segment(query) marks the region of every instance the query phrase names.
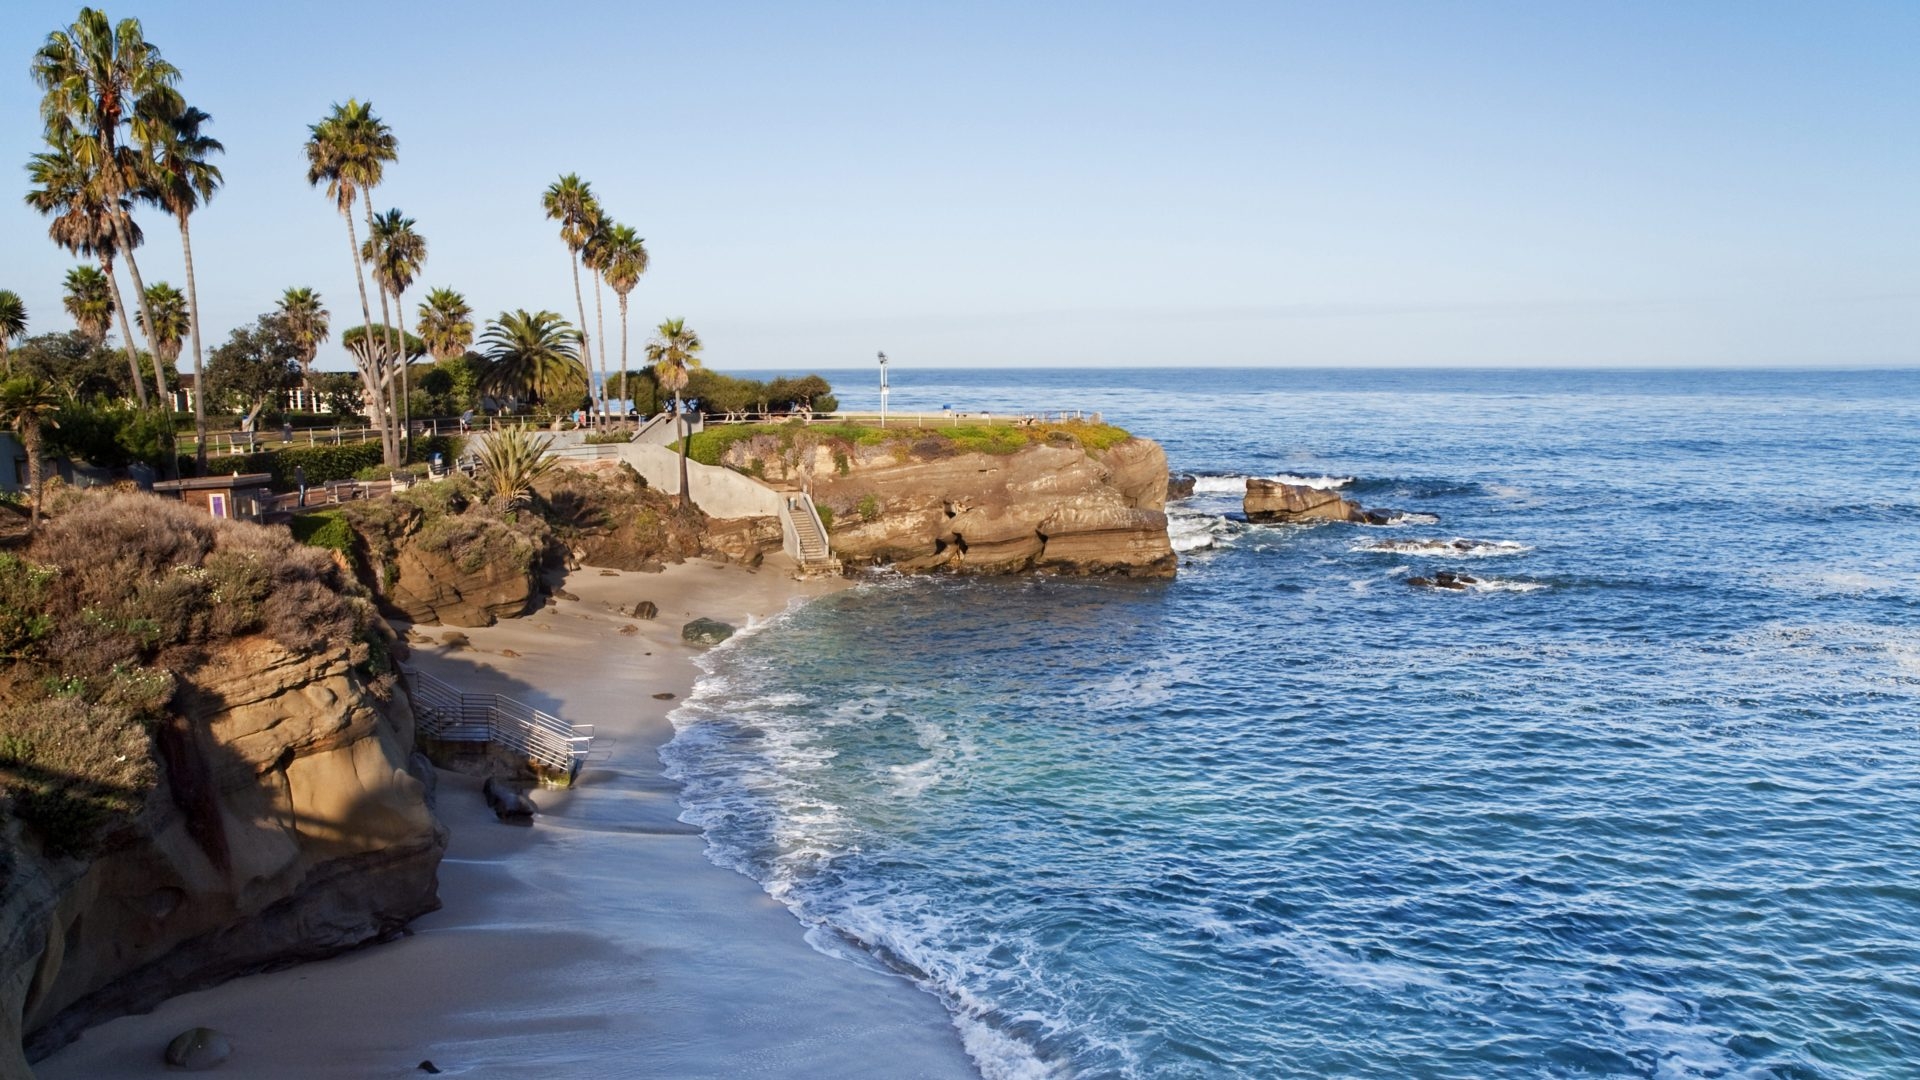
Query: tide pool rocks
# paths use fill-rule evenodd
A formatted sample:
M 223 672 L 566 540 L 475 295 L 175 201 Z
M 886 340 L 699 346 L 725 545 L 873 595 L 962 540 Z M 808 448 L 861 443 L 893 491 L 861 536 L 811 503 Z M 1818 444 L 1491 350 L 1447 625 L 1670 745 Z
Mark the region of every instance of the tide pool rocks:
M 1261 523 L 1322 520 L 1368 524 L 1371 518 L 1363 508 L 1328 489 L 1251 477 L 1247 479 L 1243 508 L 1249 522 Z

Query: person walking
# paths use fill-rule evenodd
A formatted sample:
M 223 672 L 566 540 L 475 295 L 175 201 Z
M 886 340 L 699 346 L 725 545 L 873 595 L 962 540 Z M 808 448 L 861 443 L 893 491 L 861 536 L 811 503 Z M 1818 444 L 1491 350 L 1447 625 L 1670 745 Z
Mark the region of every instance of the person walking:
M 306 504 L 307 482 L 303 466 L 297 464 L 294 473 L 294 478 L 298 491 L 298 506 L 303 508 Z

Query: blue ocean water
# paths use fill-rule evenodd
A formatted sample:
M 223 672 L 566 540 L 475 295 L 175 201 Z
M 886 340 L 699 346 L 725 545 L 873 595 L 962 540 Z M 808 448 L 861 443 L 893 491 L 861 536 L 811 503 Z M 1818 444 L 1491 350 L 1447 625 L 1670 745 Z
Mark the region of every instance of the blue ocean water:
M 1170 509 L 1184 565 L 1173 583 L 875 578 L 717 650 L 665 756 L 715 860 L 757 878 L 829 949 L 901 973 L 944 1001 L 986 1077 L 1853 1078 L 1920 1074 L 1920 372 L 1091 371 L 894 372 L 893 408 L 1090 409 L 1164 444 L 1175 469 L 1203 475 L 1200 493 Z M 1294 475 L 1404 514 L 1395 526 L 1251 526 L 1235 519 L 1245 475 Z M 1414 589 L 1405 579 L 1442 568 L 1468 572 L 1482 584 L 1461 594 Z M 872 402 L 849 374 L 834 379 L 848 408 Z

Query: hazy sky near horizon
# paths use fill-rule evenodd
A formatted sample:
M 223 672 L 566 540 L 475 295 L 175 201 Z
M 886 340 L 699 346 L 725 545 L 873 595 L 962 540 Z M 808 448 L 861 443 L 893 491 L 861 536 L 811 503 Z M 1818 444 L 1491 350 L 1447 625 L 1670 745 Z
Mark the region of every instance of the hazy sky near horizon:
M 566 254 L 539 198 L 558 173 L 580 172 L 613 215 L 645 235 L 654 265 L 633 293 L 633 357 L 660 318 L 681 314 L 705 336 L 710 366 L 785 370 L 860 367 L 882 348 L 900 365 L 1911 365 L 1920 354 L 1920 3 L 731 4 L 330 3 L 154 2 L 106 6 L 110 17 L 139 16 L 225 145 L 226 190 L 192 220 L 208 350 L 296 283 L 320 289 L 340 331 L 360 317 L 342 219 L 305 178 L 306 127 L 349 96 L 369 100 L 399 137 L 400 155 L 374 199 L 412 215 L 431 246 L 421 285 L 460 288 L 483 319 L 508 308 L 575 310 Z M 79 5 L 11 0 L 0 30 L 0 141 L 15 182 L 0 206 L 0 285 L 24 296 L 36 330 L 67 329 L 59 282 L 72 262 L 23 203 L 26 158 L 42 147 L 30 55 Z M 183 283 L 176 231 L 147 211 L 143 275 Z M 618 355 L 617 309 L 607 294 L 607 334 Z

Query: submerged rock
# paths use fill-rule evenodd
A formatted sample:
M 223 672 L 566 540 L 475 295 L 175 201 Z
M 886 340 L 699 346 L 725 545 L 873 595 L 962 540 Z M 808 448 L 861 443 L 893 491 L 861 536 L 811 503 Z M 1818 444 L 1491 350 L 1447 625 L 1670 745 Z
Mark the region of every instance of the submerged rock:
M 702 645 L 717 645 L 731 637 L 737 628 L 723 622 L 705 617 L 693 620 L 683 626 L 682 634 L 683 640 Z
M 224 1063 L 231 1054 L 232 1047 L 229 1038 L 216 1030 L 204 1027 L 196 1027 L 183 1032 L 170 1041 L 164 1052 L 164 1059 L 167 1066 L 193 1071 L 202 1071 L 212 1069 Z

